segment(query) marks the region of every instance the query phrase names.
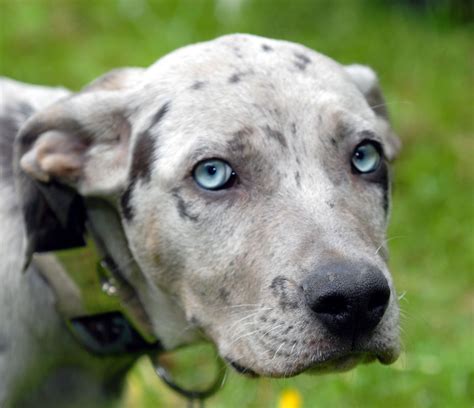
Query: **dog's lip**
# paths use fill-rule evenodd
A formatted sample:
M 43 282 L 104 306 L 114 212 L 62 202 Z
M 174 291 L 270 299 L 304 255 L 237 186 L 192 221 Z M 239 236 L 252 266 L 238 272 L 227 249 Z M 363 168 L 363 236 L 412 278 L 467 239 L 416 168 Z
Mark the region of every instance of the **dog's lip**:
M 378 357 L 374 354 L 361 352 L 350 352 L 348 353 L 335 353 L 312 362 L 304 369 L 302 371 L 315 374 L 329 372 L 340 372 L 347 371 L 362 363 L 366 364 L 374 361 Z
M 322 374 L 334 372 L 342 372 L 350 370 L 359 364 L 367 364 L 378 360 L 381 364 L 386 365 L 392 364 L 397 358 L 397 353 L 387 352 L 379 352 L 352 351 L 348 352 L 335 352 L 326 354 L 318 358 L 301 365 L 299 367 L 295 367 L 294 371 L 288 370 L 284 376 L 289 377 L 297 375 L 304 372 L 310 374 Z M 226 358 L 227 363 L 237 371 L 238 373 L 251 378 L 255 378 L 260 376 L 275 377 L 280 377 L 279 373 L 269 372 L 265 372 L 259 373 L 229 358 Z
M 377 354 L 377 359 L 381 364 L 385 365 L 389 365 L 395 362 L 398 358 L 399 354 L 396 352 L 385 352 Z
M 240 364 L 233 360 L 229 359 L 226 358 L 227 363 L 232 367 L 240 374 L 244 375 L 251 378 L 255 378 L 259 376 L 256 372 Z
M 333 371 L 346 371 L 354 367 L 358 364 L 366 364 L 374 362 L 376 360 L 385 365 L 389 365 L 395 362 L 398 357 L 398 353 L 391 350 L 378 350 L 376 351 L 356 350 L 344 353 L 332 353 L 323 357 L 317 361 L 314 361 L 308 368 L 302 371 L 311 370 L 322 371 L 326 370 Z

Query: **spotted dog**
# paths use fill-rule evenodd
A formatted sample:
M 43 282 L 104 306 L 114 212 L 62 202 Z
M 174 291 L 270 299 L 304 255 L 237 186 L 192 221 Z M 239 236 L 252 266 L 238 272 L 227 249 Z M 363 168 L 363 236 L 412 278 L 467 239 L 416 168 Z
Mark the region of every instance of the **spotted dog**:
M 29 224 L 43 221 L 35 212 L 25 217 L 25 202 L 39 205 L 30 195 L 29 186 L 65 186 L 83 198 L 90 218 L 136 296 L 152 331 L 168 351 L 204 339 L 214 343 L 221 357 L 236 370 L 250 376 L 289 377 L 307 370 L 320 373 L 341 371 L 376 360 L 390 365 L 399 355 L 397 295 L 387 265 L 386 230 L 389 213 L 390 179 L 389 162 L 396 156 L 400 144 L 391 129 L 376 75 L 370 68 L 359 65 L 344 66 L 302 45 L 248 35 L 228 35 L 209 42 L 184 47 L 162 58 L 149 68 L 123 68 L 104 75 L 77 93 L 65 89 L 31 86 L 7 79 L 1 79 L 0 192 L 0 260 L 0 406 L 5 407 L 54 402 L 57 406 L 98 405 L 117 395 L 133 357 L 98 358 L 81 347 L 68 333 L 58 307 L 56 295 L 34 259 L 23 274 L 22 270 L 31 251 L 31 233 L 41 245 L 41 235 Z

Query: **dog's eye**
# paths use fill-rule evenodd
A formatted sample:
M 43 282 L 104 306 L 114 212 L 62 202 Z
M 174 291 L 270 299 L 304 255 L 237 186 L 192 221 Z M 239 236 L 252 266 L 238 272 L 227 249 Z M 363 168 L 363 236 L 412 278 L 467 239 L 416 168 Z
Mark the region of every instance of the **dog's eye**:
M 355 148 L 351 160 L 353 168 L 360 173 L 371 173 L 375 171 L 379 168 L 381 161 L 381 156 L 380 149 L 376 143 L 371 141 L 364 141 Z
M 217 159 L 201 161 L 195 168 L 193 174 L 194 179 L 200 187 L 210 190 L 218 190 L 230 187 L 235 179 L 236 174 L 230 166 L 229 164 L 224 161 Z

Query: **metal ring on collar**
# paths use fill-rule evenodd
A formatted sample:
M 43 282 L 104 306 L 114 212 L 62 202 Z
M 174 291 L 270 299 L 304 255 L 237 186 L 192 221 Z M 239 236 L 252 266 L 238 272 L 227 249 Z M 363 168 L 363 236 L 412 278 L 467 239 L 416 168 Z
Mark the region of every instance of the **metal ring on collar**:
M 189 400 L 190 402 L 195 401 L 202 401 L 208 398 L 217 392 L 223 385 L 226 378 L 226 367 L 223 361 L 219 357 L 217 360 L 217 373 L 214 382 L 207 388 L 203 390 L 191 390 L 184 388 L 177 384 L 170 372 L 164 367 L 163 367 L 159 361 L 159 355 L 154 356 L 150 355 L 150 360 L 157 375 L 173 390 Z

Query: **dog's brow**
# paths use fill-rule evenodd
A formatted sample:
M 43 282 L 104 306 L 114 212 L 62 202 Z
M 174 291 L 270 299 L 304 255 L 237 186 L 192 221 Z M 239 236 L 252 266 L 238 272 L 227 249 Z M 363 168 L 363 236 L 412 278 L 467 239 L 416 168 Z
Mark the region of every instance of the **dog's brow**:
M 130 175 L 131 180 L 135 181 L 138 179 L 142 179 L 145 181 L 150 181 L 150 169 L 153 158 L 153 154 L 155 150 L 155 140 L 148 130 L 139 134 L 133 153 L 132 165 Z
M 372 130 L 368 129 L 357 129 L 357 127 L 352 125 L 344 120 L 339 120 L 338 121 L 336 117 L 337 122 L 333 134 L 337 139 L 337 141 L 350 140 L 348 139 L 358 140 L 362 140 L 366 139 L 375 140 L 382 144 L 380 137 Z
M 139 134 L 133 153 L 132 163 L 130 173 L 130 180 L 128 185 L 121 197 L 120 200 L 122 212 L 126 220 L 129 221 L 134 217 L 134 209 L 131 203 L 131 199 L 134 188 L 138 180 L 142 179 L 146 182 L 150 181 L 151 177 L 150 173 L 151 169 L 151 164 L 153 160 L 153 155 L 155 148 L 155 141 L 148 130 Z
M 130 179 L 127 187 L 121 197 L 121 206 L 124 217 L 129 221 L 134 217 L 134 210 L 131 204 L 131 198 L 133 190 L 138 180 L 142 180 L 145 182 L 149 182 L 151 178 L 151 167 L 153 160 L 155 151 L 156 139 L 151 133 L 150 130 L 156 126 L 163 118 L 169 109 L 170 103 L 167 102 L 153 115 L 152 124 L 148 129 L 138 134 L 136 143 L 132 155 L 132 162 L 130 172 Z
M 357 138 L 361 140 L 366 139 L 375 140 L 381 143 L 380 137 L 374 132 L 370 130 L 364 130 L 356 132 L 357 136 Z
M 157 126 L 164 117 L 165 115 L 169 110 L 170 106 L 170 102 L 169 101 L 165 103 L 164 103 L 157 112 L 153 115 L 150 128 Z
M 279 143 L 282 147 L 287 148 L 288 146 L 285 136 L 279 131 L 272 128 L 268 125 L 266 125 L 263 129 L 266 135 L 275 140 Z

